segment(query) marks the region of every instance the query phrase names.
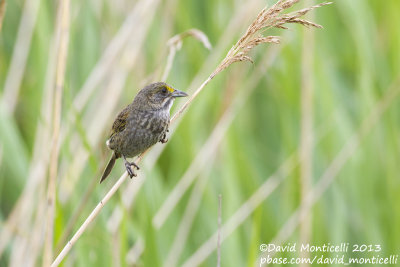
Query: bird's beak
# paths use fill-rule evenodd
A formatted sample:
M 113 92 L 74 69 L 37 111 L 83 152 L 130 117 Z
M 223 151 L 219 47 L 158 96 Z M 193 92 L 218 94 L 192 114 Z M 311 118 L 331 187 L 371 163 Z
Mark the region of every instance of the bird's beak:
M 173 97 L 184 97 L 188 96 L 188 94 L 182 91 L 178 90 L 174 90 L 171 95 Z

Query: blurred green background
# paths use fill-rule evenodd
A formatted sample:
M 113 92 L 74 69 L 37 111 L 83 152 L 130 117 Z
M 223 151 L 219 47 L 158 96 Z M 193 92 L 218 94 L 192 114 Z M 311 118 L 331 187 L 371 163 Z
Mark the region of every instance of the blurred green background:
M 337 0 L 331 5 L 314 10 L 307 18 L 325 27 L 321 30 L 289 24 L 289 30 L 272 30 L 270 34 L 282 36 L 280 45 L 261 45 L 251 52 L 254 63 L 236 63 L 214 78 L 192 103 L 179 124 L 174 124 L 167 145 L 157 144 L 145 158 L 137 178 L 125 181 L 63 261 L 63 266 L 216 266 L 219 194 L 221 198 L 222 243 L 220 249 L 221 266 L 253 266 L 259 262 L 261 243 L 309 243 L 315 245 L 327 243 L 378 244 L 382 246 L 381 257 L 400 253 L 400 102 L 398 97 L 400 65 L 400 0 Z M 167 41 L 173 36 L 193 28 L 202 30 L 214 47 L 209 51 L 195 38 L 184 38 L 182 47 L 176 54 L 167 82 L 176 88 L 191 93 L 207 78 L 263 7 L 275 1 L 249 0 L 245 1 L 121 0 L 72 0 L 70 7 L 70 32 L 62 107 L 61 130 L 54 237 L 54 257 L 123 172 L 124 166 L 119 161 L 107 181 L 99 186 L 98 181 L 110 153 L 105 145 L 113 119 L 143 85 L 161 78 L 168 56 Z M 0 36 L 0 266 L 41 266 L 46 222 L 48 164 L 51 145 L 52 91 L 54 87 L 54 54 L 52 44 L 57 15 L 57 3 L 53 1 L 27 0 L 8 0 Z M 319 2 L 302 0 L 291 11 Z M 177 203 L 169 201 L 171 192 L 182 196 Z M 178 99 L 171 113 L 186 100 Z M 298 253 L 282 253 L 281 256 L 303 256 Z M 346 253 L 346 257 L 373 254 Z

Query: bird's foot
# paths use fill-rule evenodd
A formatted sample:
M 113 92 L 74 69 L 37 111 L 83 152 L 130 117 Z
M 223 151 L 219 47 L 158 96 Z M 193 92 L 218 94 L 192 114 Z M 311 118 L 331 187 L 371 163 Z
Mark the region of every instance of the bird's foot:
M 160 142 L 164 144 L 168 142 L 168 138 L 166 138 L 166 134 L 165 132 L 160 140 Z M 168 129 L 167 132 L 169 131 Z
M 127 161 L 125 157 L 124 156 L 125 166 L 127 171 L 131 179 L 132 178 L 137 176 L 137 175 L 134 171 L 131 166 L 133 166 L 138 170 L 140 169 L 138 165 L 136 163 Z
M 134 176 L 136 177 L 137 175 L 133 170 L 131 167 L 131 164 L 128 162 L 126 162 L 125 165 L 127 171 L 129 176 L 130 176 L 130 178 L 134 177 Z

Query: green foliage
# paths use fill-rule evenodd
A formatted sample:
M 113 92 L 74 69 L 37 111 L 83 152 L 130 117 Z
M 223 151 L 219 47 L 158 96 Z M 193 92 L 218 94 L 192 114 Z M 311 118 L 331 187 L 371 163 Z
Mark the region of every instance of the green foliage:
M 216 77 L 192 103 L 154 166 L 147 167 L 147 158 L 154 158 L 152 150 L 142 163 L 139 177 L 134 181 L 128 179 L 72 249 L 65 260 L 65 266 L 111 266 L 118 257 L 121 266 L 132 266 L 127 257 L 138 240 L 144 240 L 136 266 L 169 266 L 166 260 L 178 231 L 188 203 L 198 183 L 192 184 L 159 230 L 153 224 L 153 218 L 203 147 L 224 112 L 243 90 L 252 90 L 248 98 L 234 110 L 236 114 L 221 143 L 196 178 L 208 180 L 200 191 L 198 210 L 194 210 L 193 222 L 176 263 L 181 266 L 218 229 L 218 195 L 222 194 L 222 224 L 226 222 L 291 155 L 297 156 L 301 139 L 302 49 L 313 42 L 312 68 L 308 77 L 313 85 L 313 111 L 312 186 L 316 185 L 331 163 L 398 78 L 400 71 L 400 16 L 400 0 L 337 0 L 331 5 L 313 11 L 315 21 L 325 29 L 305 29 L 300 25 L 290 25 L 290 31 L 272 31 L 283 36 L 276 59 L 255 84 L 255 89 L 248 87 L 259 67 L 268 63 L 264 56 L 276 45 L 259 46 L 253 51 L 254 64 L 236 63 Z M 98 130 L 99 139 L 93 141 L 88 133 L 96 114 L 105 106 L 104 99 L 115 76 L 124 73 L 128 78 L 122 81 L 124 90 L 113 104 L 111 119 L 133 98 L 138 89 L 150 80 L 158 80 L 166 62 L 169 37 L 195 27 L 208 35 L 214 50 L 208 51 L 196 39 L 186 38 L 176 55 L 167 82 L 185 92 L 196 76 L 196 89 L 245 30 L 262 6 L 251 9 L 250 1 L 183 1 L 165 0 L 158 5 L 133 67 L 126 67 L 129 60 L 118 54 L 89 101 L 72 121 L 68 114 L 75 114 L 72 103 L 111 41 L 137 1 L 83 1 L 71 2 L 70 36 L 63 103 L 61 131 L 63 140 L 60 153 L 55 228 L 55 241 L 59 240 L 93 180 L 98 177 L 109 156 L 104 144 L 113 121 Z M 337 174 L 335 179 L 311 210 L 311 243 L 317 245 L 325 243 L 378 244 L 382 245 L 382 255 L 397 254 L 400 248 L 400 182 L 399 178 L 400 146 L 400 102 L 397 96 L 390 105 Z M 4 111 L 6 103 L 0 101 L 0 226 L 4 223 L 25 188 L 34 158 L 33 154 L 45 92 L 45 83 L 57 8 L 52 1 L 41 1 L 28 58 L 18 96 L 16 110 L 10 115 Z M 221 266 L 252 266 L 259 256 L 259 246 L 272 240 L 301 203 L 301 172 L 298 165 L 231 235 L 221 234 L 226 238 L 221 246 Z M 0 36 L 0 91 L 2 95 L 11 62 L 24 1 L 9 0 Z M 96 185 L 73 227 L 75 231 L 124 170 L 121 161 L 117 161 L 115 169 L 106 183 Z M 123 193 L 133 181 L 137 187 L 143 178 L 144 183 L 129 206 L 125 205 L 127 196 Z M 107 225 L 116 208 L 121 210 L 121 222 L 115 233 Z M 0 266 L 9 265 L 15 244 L 11 242 L 0 257 Z M 227 32 L 229 23 L 240 18 L 238 14 L 249 9 L 252 17 L 242 18 L 243 23 Z M 33 226 L 34 218 L 28 217 L 31 228 L 11 233 L 17 236 L 45 230 Z M 71 164 L 80 153 L 87 153 L 81 172 Z M 201 266 L 216 266 L 217 254 L 215 250 Z M 32 212 L 37 213 L 46 200 L 38 195 Z M 287 242 L 299 242 L 300 231 L 297 226 Z M 46 179 L 32 189 L 35 194 L 46 187 Z M 314 40 L 304 40 L 304 31 L 312 31 Z M 35 264 L 41 265 L 41 248 Z M 126 45 L 132 45 L 139 36 L 135 36 Z M 43 240 L 32 246 L 43 246 Z M 182 104 L 183 100 L 178 99 L 175 105 Z

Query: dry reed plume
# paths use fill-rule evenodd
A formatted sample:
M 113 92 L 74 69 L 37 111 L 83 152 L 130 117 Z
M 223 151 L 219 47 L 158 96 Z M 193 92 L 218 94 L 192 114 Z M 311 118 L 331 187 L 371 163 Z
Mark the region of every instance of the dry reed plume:
M 258 45 L 264 43 L 279 43 L 279 38 L 275 36 L 263 36 L 263 31 L 274 28 L 286 29 L 285 24 L 294 23 L 300 24 L 306 26 L 321 28 L 322 26 L 300 18 L 307 13 L 314 9 L 331 3 L 323 3 L 306 8 L 290 13 L 282 14 L 282 11 L 291 7 L 301 0 L 280 0 L 270 8 L 264 8 L 258 15 L 248 28 L 246 32 L 239 40 L 229 51 L 227 55 L 211 74 L 190 97 L 187 101 L 175 114 L 171 119 L 171 124 L 175 122 L 182 114 L 194 99 L 215 76 L 235 62 L 244 61 L 252 61 L 248 53 Z M 127 177 L 126 171 L 118 180 L 110 190 L 98 204 L 78 230 L 54 261 L 52 266 L 58 266 L 70 250 L 75 243 L 98 214 L 102 208 L 119 188 Z M 145 153 L 138 157 L 135 163 L 139 163 Z
M 301 0 L 280 0 L 270 8 L 264 8 L 248 28 L 246 32 L 239 40 L 229 51 L 224 59 L 213 74 L 212 77 L 232 64 L 232 63 L 242 61 L 252 61 L 251 57 L 247 54 L 257 45 L 265 43 L 272 43 L 279 44 L 280 40 L 278 36 L 263 36 L 263 32 L 271 28 L 288 29 L 285 24 L 295 23 L 310 27 L 322 28 L 322 26 L 320 25 L 304 19 L 299 19 L 313 9 L 326 5 L 331 4 L 331 2 L 327 2 L 316 5 L 293 12 L 285 14 L 281 14 L 282 11 L 291 7 Z

